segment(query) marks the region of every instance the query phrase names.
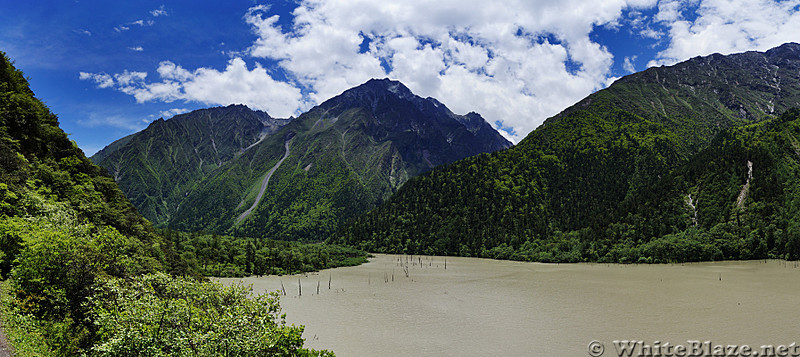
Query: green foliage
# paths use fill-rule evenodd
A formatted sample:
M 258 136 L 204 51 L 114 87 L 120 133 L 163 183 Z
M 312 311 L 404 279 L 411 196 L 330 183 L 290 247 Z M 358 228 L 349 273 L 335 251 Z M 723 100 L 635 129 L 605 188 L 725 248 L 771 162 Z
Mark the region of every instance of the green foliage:
M 253 289 L 240 286 L 225 287 L 218 283 L 175 278 L 162 273 L 140 276 L 131 280 L 111 279 L 98 288 L 98 293 L 93 300 L 99 341 L 92 349 L 93 355 L 101 356 L 333 356 L 330 352 L 303 349 L 302 326 L 287 326 L 280 312 L 277 293 L 250 297 Z
M 697 58 L 669 67 L 652 68 L 627 77 L 590 96 L 547 121 L 516 146 L 504 151 L 465 159 L 410 180 L 391 199 L 368 214 L 352 220 L 328 241 L 371 251 L 412 254 L 444 254 L 541 261 L 572 261 L 657 262 L 711 259 L 795 258 L 800 251 L 797 220 L 797 161 L 800 150 L 795 129 L 797 110 L 775 119 L 774 112 L 788 109 L 800 99 L 800 83 L 795 75 L 798 62 L 796 52 L 779 48 L 767 52 Z M 776 96 L 774 86 L 764 85 L 764 78 L 775 78 L 781 82 L 781 96 Z M 753 162 L 753 180 L 747 185 L 747 161 Z
M 206 276 L 229 277 L 239 277 L 251 275 L 271 275 L 292 274 L 345 266 L 353 266 L 367 262 L 367 253 L 352 248 L 322 243 L 302 243 L 264 239 L 242 238 L 212 234 L 186 233 L 166 230 L 162 232 L 174 245 L 178 253 L 189 265 Z
M 35 319 L 51 350 L 58 355 L 71 355 L 92 344 L 92 326 L 87 317 L 86 301 L 92 294 L 92 290 L 98 278 L 110 276 L 126 276 L 163 269 L 162 264 L 151 255 L 141 241 L 123 235 L 111 226 L 98 227 L 90 223 L 81 223 L 75 210 L 68 203 L 51 201 L 34 192 L 26 192 L 21 199 L 27 209 L 38 214 L 12 217 L 0 217 L 0 231 L 5 253 L 14 259 L 3 260 L 3 265 L 9 267 L 9 288 L 13 298 L 14 311 Z
M 160 270 L 188 272 L 168 245 L 138 213 L 104 171 L 91 163 L 59 127 L 57 119 L 42 102 L 35 98 L 21 72 L 15 69 L 3 53 L 0 60 L 0 202 L 0 276 L 9 279 L 9 310 L 24 315 L 45 339 L 50 350 L 57 355 L 72 355 L 92 344 L 93 328 L 87 317 L 86 301 L 97 278 L 109 276 L 124 276 Z
M 276 352 L 291 355 L 308 355 L 317 353 L 302 349 L 301 327 L 287 327 L 275 319 L 277 301 L 266 298 L 249 301 L 245 289 L 228 290 L 199 283 L 171 282 L 164 272 L 180 275 L 196 274 L 173 249 L 172 243 L 156 232 L 147 220 L 140 216 L 105 171 L 91 163 L 58 126 L 57 118 L 31 92 L 25 79 L 4 54 L 0 53 L 0 194 L 0 276 L 5 279 L 0 296 L 0 311 L 17 352 L 26 355 L 69 356 L 84 354 L 101 354 L 120 355 L 112 349 L 119 346 L 111 336 L 117 333 L 132 333 L 129 325 L 115 325 L 102 314 L 108 307 L 130 302 L 131 311 L 152 294 L 152 286 L 126 285 L 111 295 L 103 289 L 147 273 L 161 272 L 160 275 L 147 275 L 142 281 L 171 288 L 175 296 L 157 296 L 174 309 L 180 304 L 177 296 L 201 295 L 200 289 L 213 288 L 204 303 L 215 301 L 218 315 L 211 316 L 221 323 L 227 323 L 226 318 L 245 320 L 251 316 L 256 318 L 253 322 L 229 326 L 238 329 L 219 336 L 217 345 L 207 352 L 253 348 L 252 354 Z M 139 345 L 142 353 L 157 350 L 161 356 L 170 353 L 153 341 L 153 349 Z M 225 313 L 247 313 L 251 315 L 229 316 Z M 216 325 L 207 324 L 219 332 L 226 331 Z M 139 350 L 128 350 L 127 355 L 138 354 Z M 259 327 L 255 332 L 242 329 Z M 205 319 L 210 316 L 199 314 L 198 318 Z

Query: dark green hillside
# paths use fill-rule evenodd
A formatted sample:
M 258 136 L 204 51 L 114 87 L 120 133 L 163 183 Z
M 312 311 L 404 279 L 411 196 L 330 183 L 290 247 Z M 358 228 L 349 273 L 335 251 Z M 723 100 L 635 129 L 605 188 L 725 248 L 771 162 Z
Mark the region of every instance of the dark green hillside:
M 781 113 L 790 108 L 800 106 L 800 44 L 790 43 L 762 53 L 754 51 L 726 56 L 715 54 L 704 57 L 696 57 L 669 67 L 655 67 L 622 78 L 608 88 L 590 96 L 558 115 L 547 120 L 544 126 L 562 117 L 598 101 L 664 125 L 668 130 L 677 134 L 681 144 L 681 150 L 689 154 L 694 153 L 706 144 L 714 135 L 724 128 L 758 121 Z
M 225 163 L 237 157 L 249 147 L 287 123 L 289 119 L 274 119 L 264 112 L 251 110 L 243 105 L 233 105 L 226 107 L 209 108 L 179 115 L 169 120 L 157 119 L 145 130 L 118 140 L 91 157 L 97 164 L 106 168 L 140 212 L 157 225 L 165 225 L 183 202 L 184 198 L 197 187 L 200 182 Z
M 800 141 L 800 109 L 791 109 L 776 119 L 757 124 L 733 128 L 718 135 L 707 149 L 695 156 L 682 172 L 690 185 L 689 189 L 696 203 L 696 225 L 700 231 L 707 230 L 715 239 L 724 241 L 722 253 L 724 257 L 760 258 L 766 256 L 793 259 L 800 259 Z
M 639 202 L 633 197 L 650 188 L 655 180 L 654 172 L 668 171 L 679 156 L 674 148 L 677 139 L 662 126 L 618 110 L 606 109 L 575 113 L 549 126 L 547 130 L 559 136 L 550 135 L 544 145 L 531 149 L 521 144 L 509 150 L 465 159 L 412 180 L 385 204 L 374 211 L 357 219 L 338 235 L 338 242 L 354 245 L 366 250 L 434 254 L 458 254 L 468 256 L 487 256 L 482 252 L 504 244 L 516 248 L 528 241 L 532 242 L 567 231 L 589 228 L 599 229 L 614 221 L 625 207 L 621 201 L 633 206 Z
M 102 231 L 101 227 L 109 227 L 131 238 L 130 245 L 137 250 L 137 257 L 147 261 L 146 265 L 137 268 L 146 270 L 169 268 L 169 261 L 164 259 L 168 250 L 163 238 L 156 234 L 149 222 L 140 216 L 105 171 L 88 160 L 74 142 L 70 141 L 61 129 L 56 116 L 35 97 L 22 73 L 14 68 L 3 53 L 0 71 L 0 164 L 0 215 L 16 223 L 21 217 L 54 215 L 53 219 L 61 219 L 94 226 L 91 231 Z M 0 274 L 7 276 L 15 254 L 23 243 L 12 235 L 4 235 Z
M 654 68 L 621 79 L 607 89 L 599 91 L 547 121 L 513 149 L 466 159 L 411 180 L 383 206 L 353 221 L 331 240 L 371 251 L 461 255 L 548 261 L 579 261 L 684 260 L 761 257 L 791 253 L 784 245 L 768 245 L 762 250 L 738 249 L 740 240 L 771 241 L 776 229 L 787 239 L 779 222 L 773 230 L 743 221 L 742 214 L 731 213 L 744 181 L 747 161 L 732 148 L 716 146 L 727 135 L 740 135 L 728 128 L 763 122 L 753 127 L 772 127 L 774 113 L 799 104 L 800 45 L 788 44 L 764 53 L 750 52 L 736 55 L 696 58 L 671 67 Z M 696 254 L 650 254 L 644 250 L 666 242 L 692 242 Z M 756 180 L 749 187 L 753 195 L 762 190 Z M 697 227 L 688 196 L 697 207 Z M 698 161 L 710 156 L 717 165 Z M 749 216 L 766 219 L 767 211 Z M 782 161 L 780 154 L 772 153 L 774 163 Z M 741 151 L 751 150 L 749 142 L 745 141 Z M 791 122 L 791 113 L 779 121 Z M 787 173 L 783 182 L 794 182 Z M 689 168 L 704 168 L 704 174 Z M 758 135 L 771 136 L 769 129 Z M 767 199 L 758 204 L 770 207 Z

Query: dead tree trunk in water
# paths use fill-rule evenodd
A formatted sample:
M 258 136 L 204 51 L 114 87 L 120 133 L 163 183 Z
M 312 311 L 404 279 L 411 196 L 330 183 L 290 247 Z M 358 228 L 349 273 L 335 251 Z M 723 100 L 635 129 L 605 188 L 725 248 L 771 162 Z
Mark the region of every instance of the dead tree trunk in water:
M 299 296 L 302 296 L 302 291 L 301 282 L 300 278 L 298 278 L 298 282 Z
M 281 280 L 281 289 L 284 296 L 286 295 L 286 291 L 283 283 L 282 282 Z
M 328 287 L 329 291 L 331 288 L 331 276 L 329 273 L 329 278 Z

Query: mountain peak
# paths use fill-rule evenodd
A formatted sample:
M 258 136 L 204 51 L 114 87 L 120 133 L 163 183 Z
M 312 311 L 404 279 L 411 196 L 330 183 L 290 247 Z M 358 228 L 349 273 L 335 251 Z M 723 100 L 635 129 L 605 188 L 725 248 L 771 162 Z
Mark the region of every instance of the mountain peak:
M 793 42 L 788 42 L 790 43 L 785 43 L 779 46 L 766 51 L 766 55 L 769 57 L 776 57 L 787 58 L 787 57 L 796 59 L 796 58 L 800 57 L 800 44 Z
M 369 93 L 372 94 L 385 94 L 390 93 L 402 99 L 412 100 L 418 96 L 413 94 L 409 88 L 405 86 L 402 82 L 388 79 L 389 78 L 377 79 L 373 78 L 363 84 L 345 91 L 344 95 L 352 91 L 361 94 Z

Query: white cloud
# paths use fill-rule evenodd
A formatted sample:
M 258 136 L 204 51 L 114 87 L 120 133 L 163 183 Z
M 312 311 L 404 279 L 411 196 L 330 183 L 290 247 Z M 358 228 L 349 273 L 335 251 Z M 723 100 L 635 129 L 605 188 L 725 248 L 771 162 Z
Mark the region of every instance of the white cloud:
M 629 28 L 630 33 L 637 35 L 642 38 L 647 39 L 660 40 L 664 35 L 664 33 L 653 28 L 652 27 L 652 20 L 651 16 L 646 15 L 642 12 L 638 10 L 632 10 L 628 12 L 626 21 Z
M 89 80 L 95 82 L 99 88 L 108 88 L 114 86 L 114 79 L 109 75 L 105 73 L 93 73 L 79 72 L 79 80 Z
M 250 49 L 250 56 L 275 60 L 299 84 L 310 89 L 309 100 L 317 103 L 374 77 L 388 77 L 402 81 L 419 95 L 436 97 L 458 113 L 477 111 L 492 123 L 498 120 L 515 131 L 514 140 L 519 140 L 544 120 L 597 89 L 604 88 L 614 56 L 604 47 L 592 41 L 588 36 L 594 27 L 614 23 L 625 9 L 655 6 L 655 0 L 633 1 L 510 1 L 488 4 L 484 1 L 441 0 L 434 3 L 418 0 L 389 3 L 379 0 L 306 0 L 294 12 L 291 27 L 278 26 L 279 16 L 270 13 L 268 6 L 255 6 L 244 17 L 258 37 Z M 363 42 L 369 44 L 367 51 L 360 51 Z
M 663 38 L 665 34 L 662 32 L 649 27 L 642 29 L 639 33 L 639 35 L 643 38 L 647 38 L 657 40 L 659 40 Z
M 658 53 L 657 57 L 649 63 L 650 66 L 663 64 L 668 65 L 699 55 L 707 55 L 717 52 L 725 54 L 750 50 L 766 50 L 786 42 L 798 41 L 800 32 L 800 1 L 796 0 L 779 1 L 761 0 L 704 0 L 691 2 L 675 1 L 661 1 L 656 18 L 669 29 L 669 47 Z
M 150 14 L 154 17 L 164 16 L 168 16 L 168 14 L 166 10 L 164 5 L 161 5 L 159 8 L 154 10 L 150 11 Z
M 124 24 L 119 25 L 113 28 L 117 32 L 122 32 L 130 30 L 131 26 L 138 26 L 142 27 L 151 26 L 155 24 L 156 23 L 152 20 L 148 20 L 146 21 L 142 19 L 141 19 L 134 21 Z M 156 15 L 153 16 L 156 17 Z
M 130 50 L 137 52 L 142 52 L 144 50 L 142 46 L 136 46 L 134 47 L 129 47 Z
M 170 118 L 176 115 L 186 113 L 192 110 L 185 108 L 173 108 L 168 110 L 162 111 L 159 112 L 160 117 L 165 118 Z
M 241 58 L 230 59 L 224 71 L 208 68 L 199 68 L 191 72 L 169 61 L 161 62 L 157 70 L 161 82 L 147 82 L 147 72 L 125 72 L 111 76 L 104 74 L 81 73 L 81 79 L 94 81 L 103 88 L 112 87 L 122 92 L 133 96 L 140 103 L 155 101 L 170 102 L 180 100 L 198 102 L 211 105 L 227 105 L 233 103 L 245 104 L 252 108 L 266 111 L 275 116 L 284 117 L 297 114 L 304 102 L 299 89 L 285 83 L 274 80 L 259 63 L 251 70 Z
M 122 73 L 113 75 L 115 80 L 117 84 L 124 87 L 135 85 L 135 84 L 143 81 L 147 78 L 147 73 L 143 72 L 130 72 L 126 70 Z
M 513 141 L 518 141 L 539 125 L 542 121 L 617 79 L 610 74 L 615 55 L 589 35 L 598 27 L 619 30 L 625 23 L 633 35 L 667 46 L 647 65 L 668 64 L 702 54 L 769 48 L 794 39 L 800 31 L 799 0 L 774 1 L 758 0 L 606 0 L 513 0 L 489 3 L 477 0 L 406 0 L 398 3 L 381 0 L 301 0 L 289 19 L 281 19 L 265 5 L 252 6 L 243 16 L 257 38 L 246 51 L 224 51 L 232 58 L 223 69 L 206 68 L 188 69 L 171 62 L 162 62 L 156 70 L 159 80 L 148 82 L 144 76 L 130 78 L 88 73 L 80 78 L 130 94 L 140 103 L 152 101 L 172 102 L 179 100 L 222 105 L 241 103 L 277 116 L 293 115 L 372 78 L 390 77 L 401 81 L 417 94 L 437 98 L 457 113 L 479 112 L 491 123 L 500 122 L 504 128 L 511 128 Z M 623 59 L 623 68 L 629 72 L 651 59 L 633 54 Z M 278 63 L 268 70 L 258 63 L 262 60 Z M 144 26 L 142 19 L 131 24 Z
M 628 56 L 624 57 L 623 69 L 628 72 L 632 73 L 636 72 L 634 61 L 635 62 L 637 58 L 637 56 L 633 55 L 635 56 Z

